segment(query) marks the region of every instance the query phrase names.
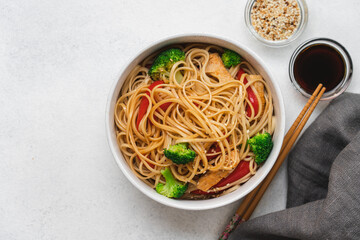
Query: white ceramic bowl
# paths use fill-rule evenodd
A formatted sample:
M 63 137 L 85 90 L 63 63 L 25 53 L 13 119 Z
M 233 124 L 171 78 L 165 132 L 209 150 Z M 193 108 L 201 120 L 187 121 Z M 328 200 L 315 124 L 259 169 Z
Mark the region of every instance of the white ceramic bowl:
M 125 65 L 110 91 L 106 109 L 106 130 L 109 144 L 115 159 L 119 167 L 123 173 L 132 184 L 147 196 L 160 203 L 169 206 L 181 209 L 192 210 L 203 210 L 217 208 L 231 203 L 245 196 L 257 186 L 266 176 L 274 164 L 279 153 L 283 140 L 285 125 L 285 117 L 283 99 L 278 84 L 263 61 L 253 52 L 246 47 L 239 43 L 219 36 L 214 36 L 203 34 L 188 34 L 169 37 L 156 42 L 141 51 Z M 273 99 L 276 122 L 276 128 L 273 136 L 274 146 L 270 155 L 265 163 L 249 181 L 243 184 L 240 188 L 233 192 L 217 198 L 202 200 L 187 200 L 171 199 L 159 194 L 153 189 L 148 186 L 134 175 L 122 155 L 117 143 L 115 131 L 114 118 L 114 107 L 121 88 L 125 79 L 132 69 L 146 57 L 152 53 L 168 45 L 183 43 L 195 43 L 193 42 L 212 44 L 216 45 L 236 51 L 250 63 L 263 77 L 267 82 L 273 94 Z

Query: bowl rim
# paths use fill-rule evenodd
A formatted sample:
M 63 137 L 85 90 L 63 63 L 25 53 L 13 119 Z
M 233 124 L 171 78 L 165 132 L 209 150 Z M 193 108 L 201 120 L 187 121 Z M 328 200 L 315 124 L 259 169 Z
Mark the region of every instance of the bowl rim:
M 269 68 L 257 54 L 241 43 L 222 36 L 202 33 L 186 33 L 168 36 L 152 42 L 148 44 L 135 54 L 123 64 L 120 71 L 117 75 L 110 89 L 106 105 L 105 118 L 105 127 L 108 143 L 115 161 L 123 174 L 136 188 L 148 197 L 159 203 L 172 207 L 185 210 L 206 210 L 221 207 L 227 205 L 244 197 L 259 185 L 268 174 L 272 168 L 279 154 L 283 140 L 285 128 L 285 113 L 283 97 L 279 86 Z M 153 48 L 162 49 L 158 46 L 163 46 L 170 45 L 172 41 L 176 41 L 183 38 L 189 38 L 210 39 L 213 41 L 218 41 L 229 44 L 241 49 L 254 59 L 267 75 L 275 92 L 278 102 L 280 122 L 276 122 L 277 126 L 275 132 L 278 132 L 279 143 L 273 147 L 271 154 L 274 157 L 269 162 L 269 167 L 262 167 L 264 172 L 251 182 L 249 181 L 255 177 L 250 178 L 247 186 L 241 193 L 234 194 L 237 190 L 233 192 L 217 198 L 202 200 L 180 200 L 168 198 L 157 193 L 143 182 L 131 172 L 127 171 L 130 169 L 127 163 L 122 156 L 117 143 L 115 135 L 114 126 L 113 108 L 114 98 L 116 95 L 115 102 L 120 92 L 115 92 L 120 82 L 130 65 L 146 52 L 152 49 L 152 52 L 156 51 Z M 229 195 L 232 197 L 223 198 Z M 188 42 L 197 42 L 195 40 Z M 123 83 L 120 84 L 121 88 Z

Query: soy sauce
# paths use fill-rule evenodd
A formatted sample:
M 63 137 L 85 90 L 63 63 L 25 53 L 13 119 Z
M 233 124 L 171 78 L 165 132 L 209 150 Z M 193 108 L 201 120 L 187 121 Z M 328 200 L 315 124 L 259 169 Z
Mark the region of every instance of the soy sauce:
M 336 87 L 343 79 L 345 74 L 345 65 L 344 60 L 338 51 L 327 45 L 320 44 L 316 45 L 310 46 L 302 51 L 297 57 L 294 64 L 294 74 L 296 81 L 304 90 L 311 95 L 316 88 L 321 82 L 326 88 L 326 92 L 330 91 Z

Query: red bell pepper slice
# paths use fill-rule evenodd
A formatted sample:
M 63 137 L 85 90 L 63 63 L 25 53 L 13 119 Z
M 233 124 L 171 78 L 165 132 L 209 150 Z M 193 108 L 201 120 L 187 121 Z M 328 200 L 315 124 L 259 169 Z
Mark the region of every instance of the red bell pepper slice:
M 207 160 L 211 160 L 216 158 L 221 152 L 221 150 L 220 146 L 216 143 L 215 143 L 212 145 L 211 146 L 208 152 L 208 154 L 209 154 L 213 154 L 209 156 L 209 155 L 207 156 Z
M 249 87 L 246 89 L 248 96 L 248 97 L 254 109 L 254 115 L 255 117 L 258 113 L 259 109 L 259 103 L 257 98 L 254 92 L 251 87 Z M 240 80 L 242 75 L 243 74 L 245 73 L 243 69 L 239 69 L 238 73 L 237 74 L 237 79 Z M 246 106 L 246 113 L 248 117 L 250 117 L 252 112 L 250 106 Z M 244 78 L 244 84 L 247 84 L 248 82 L 246 78 Z
M 207 160 L 211 160 L 216 158 L 221 152 L 221 149 L 219 145 L 216 142 L 210 146 L 210 150 L 209 148 L 208 154 L 211 154 L 211 156 L 207 156 Z M 228 136 L 227 141 L 230 141 L 229 137 Z
M 241 161 L 232 173 L 212 187 L 212 188 L 216 188 L 223 187 L 240 179 L 246 175 L 250 172 L 249 163 L 249 161 Z M 205 192 L 201 190 L 198 189 L 191 192 L 191 193 L 199 195 L 207 195 L 212 194 L 214 193 Z
M 138 130 L 138 128 L 140 123 L 145 114 L 146 114 L 148 106 L 149 106 L 149 102 L 148 98 L 144 97 L 141 100 L 139 108 L 139 110 L 136 125 Z M 152 90 L 157 86 L 161 84 L 164 84 L 164 82 L 160 80 L 153 82 L 149 87 L 150 92 Z M 165 111 L 171 104 L 171 102 L 167 103 L 165 103 L 160 106 L 161 109 Z M 148 90 L 146 93 L 149 97 L 150 95 L 150 94 Z
M 249 163 L 249 161 L 241 161 L 232 173 L 215 185 L 215 187 L 223 187 L 227 185 L 240 179 L 246 175 L 250 172 Z

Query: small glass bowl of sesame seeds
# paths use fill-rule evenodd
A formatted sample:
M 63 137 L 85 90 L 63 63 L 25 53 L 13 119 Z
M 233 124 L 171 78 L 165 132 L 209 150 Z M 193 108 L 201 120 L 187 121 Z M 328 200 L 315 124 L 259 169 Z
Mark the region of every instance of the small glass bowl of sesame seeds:
M 245 21 L 248 28 L 254 37 L 266 45 L 273 47 L 279 47 L 287 45 L 298 37 L 303 31 L 307 23 L 308 15 L 307 6 L 305 0 L 248 0 L 245 9 Z

